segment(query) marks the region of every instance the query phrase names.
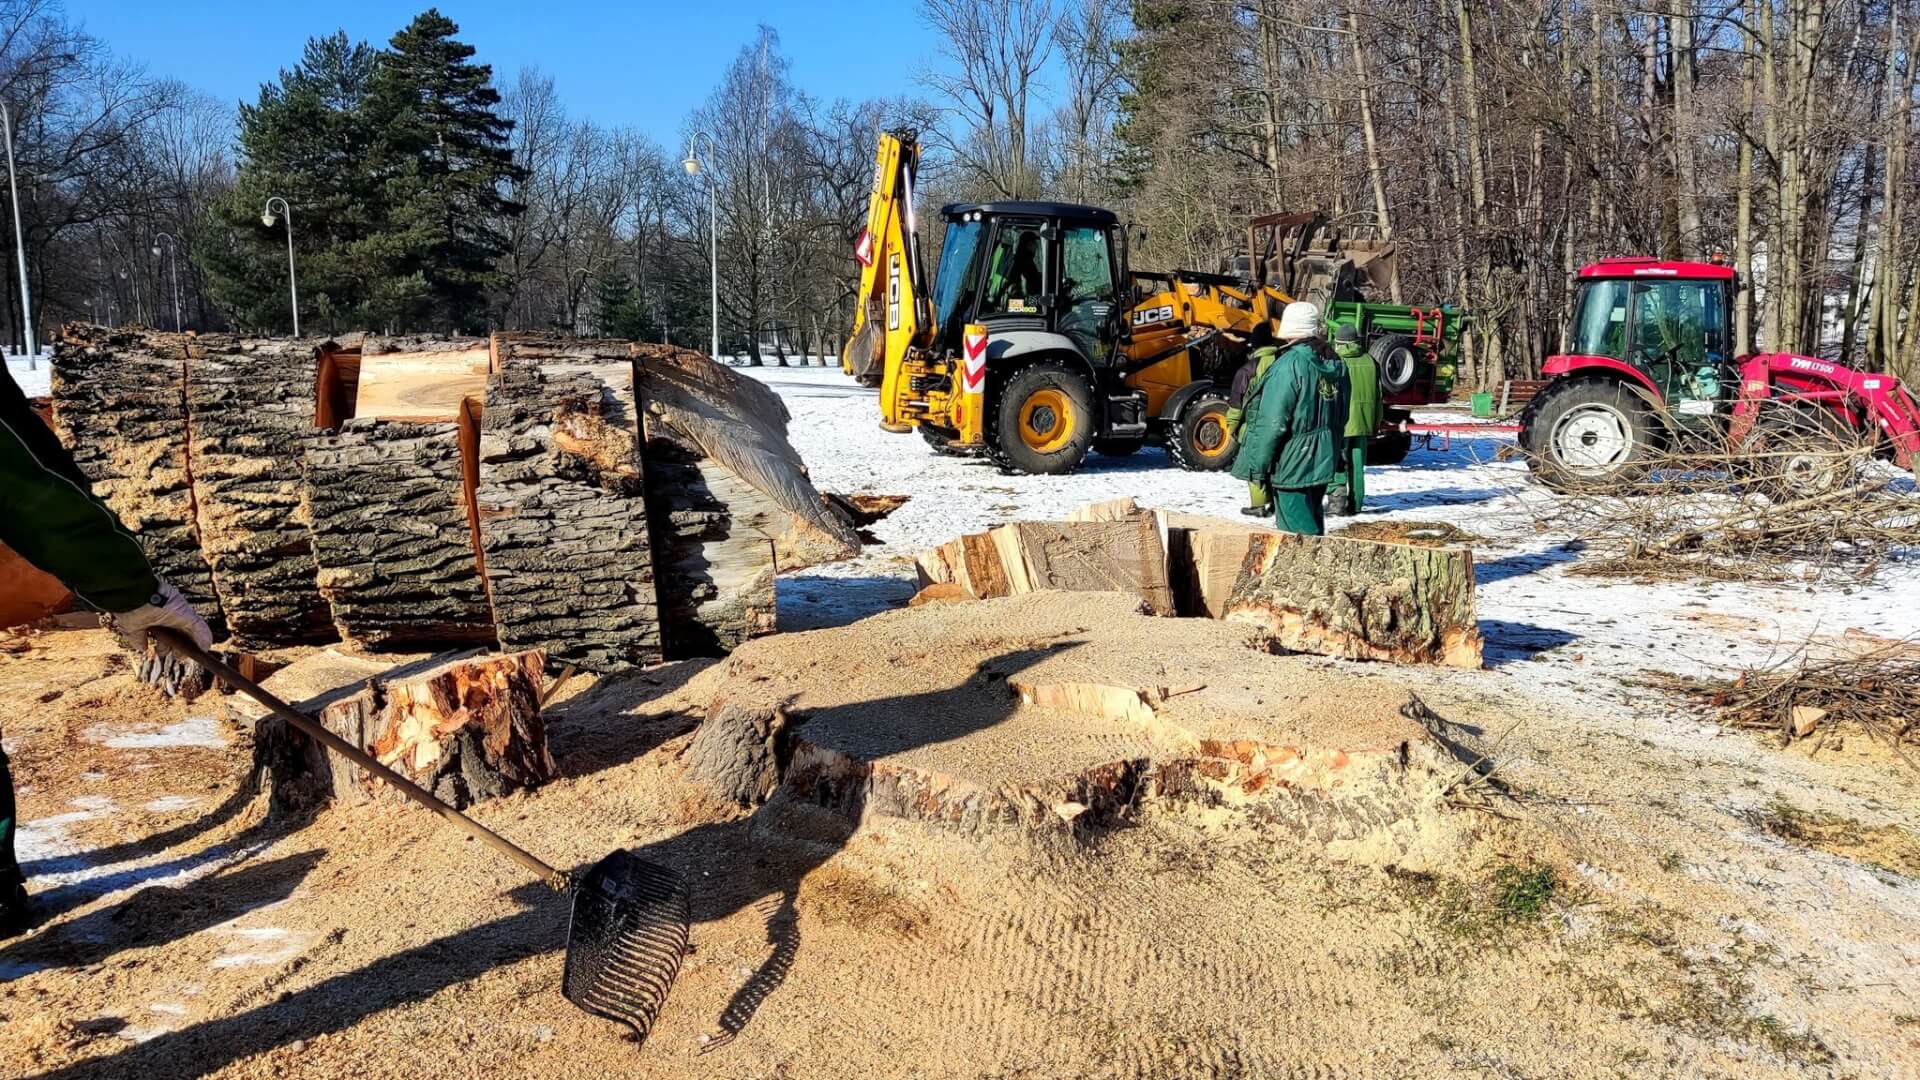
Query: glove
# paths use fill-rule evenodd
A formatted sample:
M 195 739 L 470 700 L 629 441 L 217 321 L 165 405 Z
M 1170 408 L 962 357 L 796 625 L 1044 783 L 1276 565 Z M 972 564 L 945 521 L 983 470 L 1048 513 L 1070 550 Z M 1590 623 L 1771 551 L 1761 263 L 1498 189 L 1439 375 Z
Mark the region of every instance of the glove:
M 105 619 L 118 637 L 123 647 L 139 655 L 146 655 L 150 645 L 159 643 L 147 633 L 152 627 L 168 627 L 185 635 L 203 650 L 211 647 L 213 640 L 211 629 L 173 585 L 162 579 L 158 591 L 147 604 L 126 612 L 106 615 Z

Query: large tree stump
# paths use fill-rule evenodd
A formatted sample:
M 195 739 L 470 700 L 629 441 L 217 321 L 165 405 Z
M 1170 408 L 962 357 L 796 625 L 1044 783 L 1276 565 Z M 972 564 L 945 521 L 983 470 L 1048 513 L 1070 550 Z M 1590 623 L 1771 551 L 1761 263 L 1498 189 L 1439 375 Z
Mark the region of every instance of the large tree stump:
M 146 333 L 73 324 L 63 328 L 55 344 L 52 379 L 55 428 L 93 490 L 141 543 L 156 571 L 170 581 L 222 637 L 225 629 L 208 564 L 199 547 L 188 455 L 185 404 L 186 335 Z
M 1472 552 L 1464 548 L 1436 548 L 1334 537 L 1315 537 L 1273 532 L 1252 535 L 1239 577 L 1225 605 L 1225 618 L 1259 625 L 1281 648 L 1349 658 L 1481 667 L 1481 642 L 1475 612 Z
M 305 491 L 321 591 L 332 607 L 334 621 L 342 638 L 376 649 L 494 642 L 496 634 L 474 545 L 465 499 L 459 423 L 411 424 L 348 420 L 340 434 L 318 438 L 305 455 Z
M 294 698 L 327 729 L 457 808 L 545 783 L 555 772 L 539 707 L 543 662 L 539 652 L 427 658 L 393 666 L 327 651 L 299 661 L 266 680 L 268 688 Z M 267 773 L 276 807 L 300 810 L 331 800 L 350 805 L 373 801 L 401 802 L 403 795 L 365 770 L 330 752 L 271 715 L 257 717 L 255 762 Z
M 655 593 L 653 562 L 634 415 L 589 372 L 548 371 L 515 362 L 504 367 L 489 383 L 478 441 L 478 476 L 474 500 L 487 582 L 502 646 L 509 648 L 542 648 L 552 662 L 572 663 L 597 673 L 623 671 L 661 660 L 661 629 Z
M 306 446 L 317 437 L 315 403 L 304 391 L 316 385 L 318 348 L 312 341 L 244 341 L 224 334 L 189 340 L 186 391 L 190 435 L 188 449 L 201 548 L 229 627 L 244 646 L 287 645 L 334 640 L 335 634 L 328 607 L 318 588 L 310 531 L 302 506 L 302 460 Z

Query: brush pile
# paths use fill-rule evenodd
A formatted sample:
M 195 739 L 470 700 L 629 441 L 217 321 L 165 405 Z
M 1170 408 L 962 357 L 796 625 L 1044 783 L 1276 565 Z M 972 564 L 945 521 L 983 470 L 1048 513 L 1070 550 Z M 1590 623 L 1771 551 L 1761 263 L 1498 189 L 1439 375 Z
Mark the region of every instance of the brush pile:
M 1860 732 L 1888 747 L 1909 766 L 1920 769 L 1920 642 L 1876 641 L 1815 656 L 1805 649 L 1778 665 L 1744 672 L 1729 683 L 1697 688 L 1729 727 L 1778 732 L 1783 744 L 1815 738 L 1814 750 L 1848 730 Z

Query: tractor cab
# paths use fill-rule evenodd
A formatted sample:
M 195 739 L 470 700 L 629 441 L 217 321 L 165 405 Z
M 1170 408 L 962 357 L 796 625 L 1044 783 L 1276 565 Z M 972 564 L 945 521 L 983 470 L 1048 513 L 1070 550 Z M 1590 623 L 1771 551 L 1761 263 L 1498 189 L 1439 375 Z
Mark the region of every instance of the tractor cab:
M 947 225 L 934 287 L 935 353 L 960 353 L 965 325 L 984 325 L 993 339 L 1023 333 L 1065 335 L 1095 368 L 1113 365 L 1122 322 L 1117 316 L 1127 278 L 1120 225 L 1114 213 L 1098 208 L 1066 203 L 1009 201 L 948 206 L 942 211 Z
M 1566 353 L 1550 358 L 1545 369 L 1548 375 L 1572 374 L 1586 368 L 1612 372 L 1633 382 L 1680 425 L 1703 428 L 1725 418 L 1722 403 L 1737 391 L 1739 378 L 1733 339 L 1732 317 L 1736 280 L 1732 268 L 1715 263 L 1671 262 L 1640 258 L 1613 258 L 1589 265 L 1579 272 L 1570 320 L 1565 331 Z

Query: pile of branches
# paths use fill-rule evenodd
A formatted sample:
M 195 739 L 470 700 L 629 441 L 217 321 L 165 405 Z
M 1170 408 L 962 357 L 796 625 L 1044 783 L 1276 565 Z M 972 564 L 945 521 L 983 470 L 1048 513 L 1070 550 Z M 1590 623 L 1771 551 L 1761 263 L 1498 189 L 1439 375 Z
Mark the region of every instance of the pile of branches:
M 1602 558 L 1582 564 L 1577 572 L 1639 576 L 1755 580 L 1869 580 L 1891 561 L 1920 554 L 1920 507 L 1910 475 L 1875 456 L 1872 444 L 1834 436 L 1818 450 L 1695 445 L 1658 450 L 1631 479 L 1600 485 L 1566 478 L 1555 497 L 1529 500 L 1537 529 L 1574 535 Z M 1781 468 L 1790 454 L 1796 473 Z
M 1862 647 L 1844 648 L 1817 655 L 1808 647 L 1770 667 L 1744 671 L 1733 681 L 1687 687 L 1716 709 L 1719 721 L 1727 726 L 1777 733 L 1783 745 L 1815 738 L 1814 751 L 1846 730 L 1861 732 L 1887 747 L 1910 766 L 1920 771 L 1920 760 L 1912 751 L 1920 747 L 1920 642 L 1874 642 Z

